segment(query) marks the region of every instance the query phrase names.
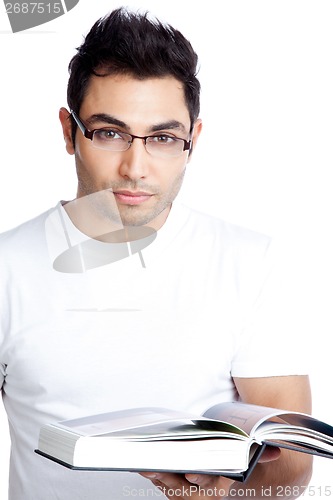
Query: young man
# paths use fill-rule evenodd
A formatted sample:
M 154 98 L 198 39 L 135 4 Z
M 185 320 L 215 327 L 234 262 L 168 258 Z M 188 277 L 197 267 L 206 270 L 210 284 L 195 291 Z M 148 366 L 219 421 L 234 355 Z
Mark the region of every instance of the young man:
M 68 153 L 75 156 L 78 181 L 77 199 L 62 204 L 0 237 L 0 370 L 3 398 L 9 419 L 12 441 L 9 500 L 107 500 L 133 496 L 201 499 L 231 497 L 244 496 L 244 486 L 222 477 L 189 475 L 86 472 L 71 471 L 35 454 L 40 426 L 44 423 L 137 406 L 159 406 L 201 412 L 219 401 L 241 399 L 246 402 L 307 412 L 311 410 L 309 383 L 295 357 L 279 348 L 284 331 L 276 331 L 275 303 L 270 282 L 271 246 L 269 238 L 187 209 L 175 201 L 201 131 L 199 115 L 199 83 L 196 77 L 197 57 L 188 41 L 178 31 L 150 17 L 118 9 L 96 23 L 71 62 L 68 95 L 69 110 L 60 109 L 60 119 Z M 311 475 L 311 459 L 304 454 L 281 451 L 280 457 L 266 455 L 267 461 L 259 464 L 245 486 L 260 498 L 269 487 L 273 499 L 278 492 L 288 498 L 300 496 Z M 270 337 L 278 341 L 272 358 Z M 210 186 L 203 171 L 203 189 Z M 129 246 L 133 255 L 121 251 Z M 113 251 L 119 243 L 119 253 Z

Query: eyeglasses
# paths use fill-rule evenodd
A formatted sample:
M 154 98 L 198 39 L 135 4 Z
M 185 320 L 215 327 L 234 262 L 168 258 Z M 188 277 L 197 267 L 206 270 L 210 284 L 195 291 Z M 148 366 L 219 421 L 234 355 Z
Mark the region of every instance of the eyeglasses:
M 139 136 L 123 132 L 110 128 L 104 128 L 88 130 L 75 112 L 71 110 L 71 115 L 86 138 L 91 140 L 94 147 L 98 149 L 119 152 L 128 150 L 131 146 L 134 139 L 141 139 L 145 146 L 147 152 L 153 156 L 164 157 L 175 157 L 179 156 L 185 151 L 190 150 L 192 140 L 187 140 L 163 133 L 147 136 Z

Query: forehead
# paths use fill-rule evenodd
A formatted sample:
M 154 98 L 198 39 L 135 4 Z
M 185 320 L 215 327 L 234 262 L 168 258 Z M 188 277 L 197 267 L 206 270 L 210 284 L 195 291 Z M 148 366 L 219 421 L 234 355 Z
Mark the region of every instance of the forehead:
M 150 126 L 153 124 L 176 120 L 184 124 L 185 128 L 190 128 L 190 117 L 186 102 L 182 83 L 173 77 L 138 79 L 128 75 L 110 75 L 102 77 L 93 76 L 90 81 L 80 111 L 81 118 L 87 119 L 92 115 L 100 113 L 109 114 L 128 124 L 129 128 Z

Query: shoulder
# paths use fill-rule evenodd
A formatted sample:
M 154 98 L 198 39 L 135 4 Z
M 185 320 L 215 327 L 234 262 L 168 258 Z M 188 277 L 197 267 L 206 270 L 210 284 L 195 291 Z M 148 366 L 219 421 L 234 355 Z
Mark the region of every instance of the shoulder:
M 266 253 L 272 242 L 272 238 L 268 235 L 231 223 L 220 218 L 206 213 L 201 212 L 183 205 L 178 208 L 183 211 L 186 216 L 186 234 L 191 238 L 204 242 L 208 245 L 220 246 L 220 250 L 236 252 L 249 251 L 252 249 L 257 252 L 259 251 Z
M 27 221 L 7 231 L 0 234 L 0 254 L 8 253 L 10 255 L 14 252 L 22 252 L 36 245 L 41 239 L 45 239 L 45 222 L 48 216 L 53 209 L 50 209 Z

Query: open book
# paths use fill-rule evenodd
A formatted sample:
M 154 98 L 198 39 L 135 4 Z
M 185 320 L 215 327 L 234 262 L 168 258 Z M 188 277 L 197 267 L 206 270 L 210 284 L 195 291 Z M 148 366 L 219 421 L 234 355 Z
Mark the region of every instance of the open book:
M 306 414 L 235 402 L 217 404 L 211 408 L 202 416 L 161 408 L 138 408 L 96 415 L 44 425 L 40 431 L 37 453 L 68 467 L 76 469 L 96 469 L 109 470 L 194 472 L 216 474 L 232 477 L 241 481 L 246 479 L 253 469 L 266 445 L 270 445 L 333 458 L 333 427 Z

